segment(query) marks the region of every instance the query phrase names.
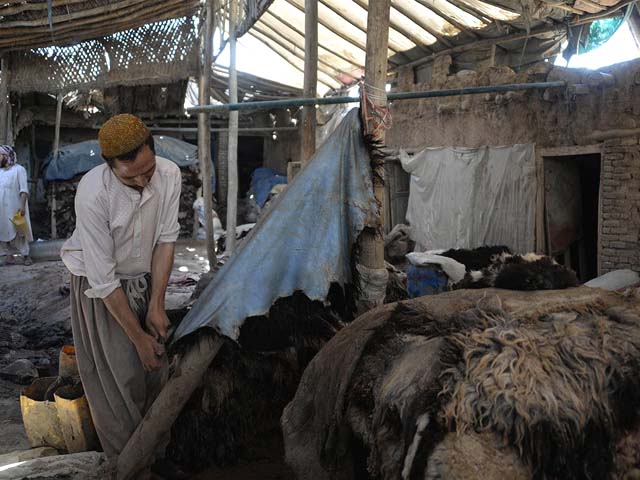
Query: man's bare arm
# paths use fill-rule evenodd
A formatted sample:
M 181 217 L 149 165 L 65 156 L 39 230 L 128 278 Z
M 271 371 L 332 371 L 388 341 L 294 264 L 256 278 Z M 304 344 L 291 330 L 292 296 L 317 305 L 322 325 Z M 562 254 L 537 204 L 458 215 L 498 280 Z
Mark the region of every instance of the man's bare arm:
M 157 342 L 154 337 L 146 333 L 141 326 L 138 318 L 135 313 L 131 310 L 127 297 L 122 288 L 118 288 L 103 300 L 111 314 L 123 329 L 128 337 L 135 346 L 141 361 L 146 371 L 158 370 L 161 366 L 160 357 L 164 351 L 164 347 Z
M 26 209 L 26 204 L 28 196 L 27 193 L 23 192 L 20 193 L 21 201 L 21 207 L 20 212 L 23 214 L 21 215 L 25 215 Z
M 152 258 L 151 275 L 152 279 L 151 294 L 146 324 L 151 333 L 166 339 L 168 330 L 170 323 L 166 314 L 164 305 L 166 289 L 168 285 L 174 259 L 175 243 L 159 243 L 154 249 Z

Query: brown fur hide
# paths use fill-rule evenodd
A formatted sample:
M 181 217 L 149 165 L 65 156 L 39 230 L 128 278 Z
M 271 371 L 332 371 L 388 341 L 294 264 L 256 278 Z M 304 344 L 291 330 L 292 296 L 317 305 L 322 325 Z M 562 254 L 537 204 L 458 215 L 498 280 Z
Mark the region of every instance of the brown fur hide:
M 640 306 L 639 301 L 597 290 L 580 288 L 561 291 L 527 292 L 492 290 L 456 291 L 432 297 L 425 297 L 370 311 L 337 334 L 312 361 L 303 376 L 294 400 L 288 405 L 282 418 L 287 460 L 301 479 L 459 479 L 492 478 L 605 479 L 617 475 L 616 445 L 638 422 L 636 411 L 640 401 Z M 502 458 L 519 459 L 511 472 L 493 463 Z M 468 459 L 459 459 L 451 448 L 473 447 Z

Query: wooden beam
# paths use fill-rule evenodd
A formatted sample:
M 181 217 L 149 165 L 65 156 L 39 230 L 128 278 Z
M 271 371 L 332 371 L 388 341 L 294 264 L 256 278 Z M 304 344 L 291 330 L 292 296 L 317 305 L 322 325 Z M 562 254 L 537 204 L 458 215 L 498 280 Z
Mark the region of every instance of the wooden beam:
M 460 0 L 446 0 L 450 3 L 466 13 L 480 20 L 487 25 L 493 24 L 494 20 L 480 11 L 468 5 Z
M 305 0 L 305 50 L 304 63 L 305 67 L 304 76 L 304 96 L 307 98 L 315 98 L 317 94 L 318 58 L 318 0 Z M 315 152 L 316 144 L 315 138 L 316 134 L 316 110 L 315 106 L 303 107 L 302 116 L 301 161 L 303 164 L 309 161 Z
M 335 27 L 330 23 L 326 22 L 319 18 L 319 24 L 326 28 L 330 31 L 344 40 L 348 42 L 355 47 L 362 50 L 366 50 L 366 43 L 362 44 L 359 40 L 352 38 L 346 35 L 339 29 Z M 304 8 L 299 5 L 296 0 L 286 0 L 288 3 L 304 13 Z M 396 53 L 400 53 L 399 51 L 392 48 L 388 47 L 388 50 L 394 54 Z
M 254 28 L 275 41 L 280 41 L 282 46 L 287 48 L 286 44 L 291 44 L 293 48 L 288 47 L 292 53 L 304 61 L 305 57 L 303 53 L 305 49 L 304 36 L 298 41 L 266 23 L 262 18 L 251 27 Z M 349 77 L 356 82 L 360 78 L 353 74 L 338 67 L 334 64 L 319 57 L 318 63 L 325 67 L 322 71 L 333 77 L 337 73 Z
M 290 23 L 267 10 L 265 13 L 267 13 L 259 20 L 270 26 L 270 24 L 266 22 L 266 17 L 272 18 L 279 23 L 290 29 L 299 35 L 304 39 L 304 31 L 299 30 L 299 29 Z M 359 62 L 355 59 L 349 58 L 337 51 L 330 51 L 324 48 L 319 45 L 319 47 L 331 54 L 344 61 L 349 63 L 355 67 L 353 68 L 364 68 L 364 62 Z
M 493 45 L 497 45 L 501 43 L 506 43 L 549 33 L 561 33 L 565 31 L 566 26 L 557 24 L 549 27 L 541 27 L 537 29 L 533 29 L 529 33 L 525 32 L 520 32 L 513 34 L 500 37 L 483 39 L 454 47 L 440 51 L 428 56 L 400 66 L 405 68 L 418 66 L 428 62 L 440 56 L 454 54 L 482 48 L 489 48 Z
M 61 119 L 63 103 L 63 96 L 60 92 L 57 96 L 57 104 L 54 134 L 53 155 L 53 161 L 57 160 L 59 153 L 60 130 L 61 124 Z M 56 212 L 57 208 L 56 187 L 56 182 L 53 182 L 51 189 L 51 238 L 54 240 L 58 238 L 57 233 L 57 221 Z
M 198 113 L 198 152 L 203 195 L 205 226 L 207 245 L 207 254 L 210 268 L 214 267 L 217 263 L 213 226 L 211 177 L 212 178 L 210 115 L 206 113 Z M 207 106 L 210 102 L 210 86 L 212 59 L 214 24 L 214 9 L 213 0 L 207 0 L 204 6 L 205 10 L 205 22 L 201 30 L 200 47 L 201 51 L 200 60 L 199 96 L 199 104 Z
M 165 438 L 184 406 L 191 397 L 196 388 L 200 385 L 204 374 L 223 344 L 223 338 L 217 335 L 201 332 L 198 343 L 190 348 L 179 360 L 173 373 L 152 405 L 146 413 L 117 459 L 117 472 L 116 479 L 121 480 L 128 480 L 132 478 L 148 464 L 159 439 Z
M 479 37 L 471 28 L 462 24 L 439 8 L 435 6 L 435 1 L 416 0 L 421 4 L 433 12 L 458 29 L 462 33 L 464 33 L 473 38 L 478 39 Z M 409 11 L 394 4 L 394 8 L 396 8 L 413 21 L 422 27 L 422 20 L 413 16 Z
M 0 16 L 8 16 L 18 14 L 27 11 L 36 11 L 40 10 L 45 11 L 48 9 L 48 2 L 42 2 L 34 3 L 30 2 L 28 3 L 23 3 L 0 7 Z M 51 3 L 53 8 L 84 3 L 87 1 L 85 0 L 52 0 Z
M 33 48 L 57 45 L 62 46 L 69 43 L 75 43 L 105 36 L 116 32 L 139 27 L 148 23 L 167 20 L 187 15 L 193 11 L 190 5 L 182 5 L 178 2 L 172 5 L 170 9 L 166 10 L 164 4 L 160 9 L 154 8 L 141 14 L 135 10 L 131 14 L 136 23 L 132 24 L 132 19 L 128 17 L 120 18 L 123 12 L 112 14 L 108 18 L 102 17 L 82 20 L 82 25 L 70 24 L 63 27 L 54 28 L 56 35 L 53 39 L 48 29 L 30 29 L 25 33 L 18 35 L 9 34 L 5 32 L 0 32 L 0 49 Z M 91 28 L 88 26 L 96 24 L 100 26 Z
M 387 50 L 390 16 L 391 0 L 376 0 L 369 3 L 367 23 L 367 49 L 365 79 L 365 92 L 369 98 L 363 98 L 363 112 L 369 101 L 383 109 L 388 109 L 385 86 L 387 79 Z M 379 209 L 379 217 L 375 225 L 369 225 L 365 227 L 360 236 L 360 263 L 369 270 L 386 274 L 384 255 L 384 245 L 382 232 L 384 224 L 385 195 L 384 178 L 384 163 L 372 159 L 373 169 L 373 190 Z M 380 296 L 368 294 L 368 286 L 365 282 L 361 285 L 362 293 L 359 307 L 359 313 L 383 304 L 384 294 Z M 372 141 L 384 144 L 385 136 L 383 128 L 379 128 L 377 118 L 366 117 L 362 119 L 365 132 L 373 136 Z
M 0 58 L 0 144 L 5 144 L 9 143 L 7 138 L 8 134 L 8 115 L 9 93 L 8 84 L 9 86 L 9 60 L 5 55 Z
M 71 22 L 93 16 L 107 14 L 126 8 L 133 6 L 139 6 L 142 4 L 148 3 L 147 0 L 123 0 L 119 2 L 106 4 L 99 7 L 88 9 L 82 9 L 75 12 L 67 12 L 66 14 L 52 17 L 52 23 L 55 25 Z M 0 25 L 0 31 L 6 29 L 20 27 L 48 27 L 50 23 L 47 15 L 43 15 L 42 18 L 31 20 L 25 20 L 3 21 Z
M 412 32 L 410 32 L 397 22 L 390 20 L 390 25 L 392 29 L 404 36 L 420 47 L 421 45 L 424 50 L 424 46 L 421 41 L 414 36 Z M 450 47 L 453 45 L 442 35 L 425 22 L 421 22 L 420 26 L 434 37 L 445 46 Z M 352 0 L 358 5 L 366 9 L 370 8 L 370 3 L 365 2 L 362 0 Z M 393 7 L 402 13 L 402 11 L 395 4 Z M 430 48 L 429 51 L 434 52 Z
M 225 243 L 226 247 L 225 253 L 229 255 L 234 254 L 236 243 L 236 223 L 238 192 L 238 173 L 237 169 L 238 137 L 238 111 L 231 111 L 229 115 L 228 150 L 227 158 L 228 162 L 228 187 L 226 225 L 227 234 Z M 230 13 L 229 18 L 229 38 L 230 54 L 229 77 L 229 103 L 237 103 L 237 82 L 236 59 L 236 50 L 237 42 L 236 35 L 238 7 L 238 0 L 228 0 Z
M 264 44 L 281 57 L 294 68 L 304 74 L 304 68 L 299 66 L 299 65 L 291 59 L 299 60 L 299 58 L 294 55 L 287 49 L 274 42 L 252 28 L 248 34 L 252 36 Z M 331 83 L 319 78 L 318 82 L 331 89 L 340 87 L 340 83 L 331 76 Z
M 252 28 L 252 29 L 268 38 L 279 45 L 290 53 L 304 62 L 304 56 L 303 49 L 292 41 L 283 37 L 278 33 L 265 26 L 262 26 L 258 21 Z M 332 78 L 336 77 L 336 73 L 345 74 L 355 78 L 350 74 L 327 64 L 327 63 L 319 59 L 318 64 L 318 70 L 323 73 Z M 287 43 L 293 44 L 293 48 L 289 45 Z M 304 73 L 304 69 L 300 70 Z

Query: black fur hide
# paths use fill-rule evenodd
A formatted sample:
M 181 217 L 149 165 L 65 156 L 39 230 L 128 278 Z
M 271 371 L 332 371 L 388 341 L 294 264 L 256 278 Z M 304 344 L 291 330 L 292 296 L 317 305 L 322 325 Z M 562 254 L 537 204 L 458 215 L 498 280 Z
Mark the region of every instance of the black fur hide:
M 496 258 L 502 254 L 510 254 L 513 252 L 506 246 L 484 246 L 474 249 L 451 249 L 439 254 L 441 255 L 455 260 L 464 265 L 465 265 L 467 272 L 471 271 L 480 270 L 490 266 Z

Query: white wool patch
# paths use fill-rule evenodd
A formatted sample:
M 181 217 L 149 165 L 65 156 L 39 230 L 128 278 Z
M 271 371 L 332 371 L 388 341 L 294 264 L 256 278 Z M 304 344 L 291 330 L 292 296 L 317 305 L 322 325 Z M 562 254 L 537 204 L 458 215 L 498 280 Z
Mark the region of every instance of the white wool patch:
M 413 464 L 414 459 L 418 449 L 424 432 L 430 422 L 430 418 L 428 413 L 424 413 L 417 418 L 416 423 L 416 432 L 412 442 L 407 451 L 402 472 L 402 479 L 406 480 L 409 478 Z

